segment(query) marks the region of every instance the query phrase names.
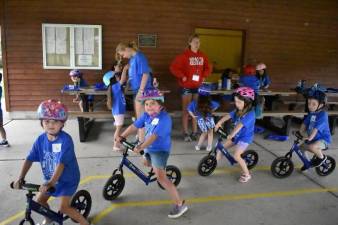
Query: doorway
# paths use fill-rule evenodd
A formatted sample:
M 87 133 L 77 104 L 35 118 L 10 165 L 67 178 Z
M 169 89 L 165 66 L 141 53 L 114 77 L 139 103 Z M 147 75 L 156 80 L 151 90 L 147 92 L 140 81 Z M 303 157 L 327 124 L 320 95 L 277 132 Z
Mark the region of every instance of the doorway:
M 244 41 L 244 31 L 240 30 L 232 30 L 214 29 L 196 28 L 194 32 L 200 36 L 201 45 L 200 49 L 208 56 L 210 62 L 213 66 L 213 72 L 206 80 L 206 82 L 217 82 L 223 72 L 226 68 L 230 68 L 234 70 L 238 74 L 240 70 L 243 63 Z

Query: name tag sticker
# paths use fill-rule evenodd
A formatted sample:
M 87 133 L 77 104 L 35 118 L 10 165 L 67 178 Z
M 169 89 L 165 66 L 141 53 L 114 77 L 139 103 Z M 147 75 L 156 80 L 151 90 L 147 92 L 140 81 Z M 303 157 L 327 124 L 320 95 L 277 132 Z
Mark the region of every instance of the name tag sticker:
M 154 118 L 151 123 L 153 125 L 157 125 L 159 121 L 159 119 L 158 118 Z
M 197 81 L 198 83 L 199 79 L 199 75 L 195 74 L 194 74 L 192 78 L 193 81 Z
M 62 144 L 60 143 L 56 144 L 52 144 L 52 151 L 55 153 L 61 152 Z

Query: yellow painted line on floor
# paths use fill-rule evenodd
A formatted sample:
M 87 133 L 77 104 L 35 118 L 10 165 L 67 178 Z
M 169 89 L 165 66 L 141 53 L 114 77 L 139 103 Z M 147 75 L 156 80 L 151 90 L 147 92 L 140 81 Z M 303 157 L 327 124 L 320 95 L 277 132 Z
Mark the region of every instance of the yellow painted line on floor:
M 99 175 L 87 176 L 83 179 L 80 181 L 80 185 L 83 185 L 91 182 L 97 180 L 103 180 L 108 179 L 111 175 L 112 174 L 107 174 L 105 175 Z M 215 170 L 213 174 L 215 175 L 222 174 L 228 174 L 238 172 L 240 171 L 238 167 L 237 166 L 233 167 L 229 167 L 218 169 Z M 0 225 L 5 225 L 10 223 L 24 216 L 24 211 L 20 211 L 14 215 L 0 222 Z M 190 176 L 198 176 L 197 170 L 196 169 L 192 169 L 190 170 L 186 170 L 182 171 L 182 175 L 183 177 Z M 268 171 L 270 170 L 270 166 L 257 166 L 252 170 L 255 171 Z M 124 173 L 124 177 L 127 178 L 136 178 L 136 175 L 130 172 L 126 173 Z
M 262 198 L 285 197 L 295 196 L 313 193 L 323 193 L 331 191 L 337 191 L 338 188 L 328 188 L 324 189 L 320 188 L 313 189 L 299 189 L 287 191 L 270 192 L 262 193 L 242 194 L 234 195 L 212 196 L 203 197 L 186 199 L 188 205 L 192 204 L 201 203 L 205 203 L 223 201 L 229 201 L 246 200 Z M 119 208 L 132 207 L 140 207 L 155 206 L 173 204 L 172 200 L 157 200 L 153 201 L 131 202 L 119 203 L 115 203 L 103 210 L 92 219 L 92 224 L 96 224 L 107 216 L 114 210 Z

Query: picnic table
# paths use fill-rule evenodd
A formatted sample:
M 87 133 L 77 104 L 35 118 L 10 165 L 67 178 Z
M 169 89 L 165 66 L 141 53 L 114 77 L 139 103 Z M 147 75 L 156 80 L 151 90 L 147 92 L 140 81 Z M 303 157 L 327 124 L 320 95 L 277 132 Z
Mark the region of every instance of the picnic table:
M 102 88 L 100 89 L 94 87 L 96 86 L 92 86 L 88 87 L 68 89 L 62 89 L 61 92 L 62 94 L 71 95 L 79 95 L 79 96 L 83 102 L 83 112 L 80 111 L 70 112 L 70 117 L 76 117 L 78 121 L 80 142 L 85 142 L 88 136 L 90 130 L 94 123 L 95 119 L 113 119 L 111 112 L 107 110 L 105 111 L 99 111 L 89 112 L 89 105 L 86 96 L 90 95 L 99 96 L 107 96 L 107 89 Z M 130 97 L 134 93 L 130 90 L 126 90 L 125 95 Z M 170 90 L 161 90 L 162 93 L 170 93 Z M 132 113 L 132 111 L 128 111 L 126 116 L 130 116 Z M 104 98 L 103 101 L 106 102 L 106 98 Z
M 268 107 L 263 113 L 261 119 L 257 119 L 257 123 L 281 135 L 288 135 L 291 128 L 291 122 L 296 118 L 303 118 L 307 114 L 304 107 L 305 103 L 305 100 L 302 94 L 299 93 L 294 90 L 280 90 L 272 89 L 270 90 L 259 90 L 258 95 L 263 96 L 278 96 L 279 102 L 280 102 L 288 106 L 288 110 L 282 109 L 273 110 L 272 107 Z M 328 110 L 329 117 L 329 121 L 331 133 L 334 134 L 335 128 L 338 122 L 338 111 L 335 111 L 334 105 L 338 105 L 338 93 L 327 92 L 326 94 L 329 100 L 328 103 L 329 112 Z M 212 90 L 210 95 L 231 95 L 234 90 L 218 89 L 220 90 Z M 283 118 L 284 124 L 281 128 L 274 125 L 271 120 L 276 117 Z M 296 106 L 304 106 L 301 110 L 297 109 L 296 110 Z M 287 101 L 282 99 L 287 98 Z M 223 112 L 218 112 L 217 114 Z

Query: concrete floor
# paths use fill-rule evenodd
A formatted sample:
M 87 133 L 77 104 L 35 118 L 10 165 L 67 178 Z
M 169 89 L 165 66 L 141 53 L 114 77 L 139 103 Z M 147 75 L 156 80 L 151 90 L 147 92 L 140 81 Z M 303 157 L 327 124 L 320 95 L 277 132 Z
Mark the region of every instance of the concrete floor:
M 90 217 L 94 224 L 171 224 L 185 225 L 189 224 L 204 225 L 210 223 L 219 225 L 223 224 L 236 225 L 251 224 L 256 225 L 284 225 L 288 224 L 307 225 L 315 224 L 328 225 L 338 225 L 338 174 L 337 169 L 327 177 L 319 177 L 313 170 L 302 173 L 297 170 L 289 177 L 285 179 L 275 179 L 270 172 L 271 162 L 278 156 L 285 154 L 292 144 L 291 140 L 286 142 L 280 142 L 264 140 L 261 135 L 256 135 L 255 142 L 249 148 L 257 151 L 260 157 L 257 167 L 252 171 L 253 179 L 247 184 L 238 183 L 239 170 L 236 166 L 232 167 L 225 161 L 219 166 L 215 173 L 208 177 L 202 177 L 198 175 L 196 170 L 198 162 L 206 153 L 205 151 L 195 152 L 193 143 L 184 143 L 179 136 L 180 130 L 179 121 L 175 121 L 175 130 L 173 134 L 173 146 L 169 164 L 173 164 L 179 167 L 183 175 L 179 190 L 189 207 L 189 211 L 182 217 L 176 220 L 168 219 L 167 215 L 172 206 L 169 196 L 154 183 L 146 186 L 125 168 L 126 185 L 122 193 L 114 202 L 105 201 L 102 196 L 102 189 L 111 172 L 118 164 L 121 158 L 120 154 L 111 151 L 112 123 L 100 121 L 96 122 L 91 133 L 90 139 L 85 143 L 79 143 L 77 121 L 69 120 L 64 130 L 72 135 L 75 145 L 81 172 L 82 183 L 79 188 L 88 190 L 91 194 L 93 201 Z M 5 127 L 11 144 L 10 148 L 0 149 L 0 170 L 1 174 L 0 191 L 0 225 L 11 224 L 18 224 L 25 207 L 25 191 L 10 190 L 9 183 L 18 176 L 23 160 L 35 139 L 42 131 L 38 121 L 34 120 L 15 120 L 9 122 Z M 35 164 L 26 178 L 29 182 L 42 182 L 40 168 Z M 330 151 L 326 152 L 337 160 L 337 152 L 338 136 L 336 135 Z M 130 158 L 140 165 L 137 155 Z M 58 202 L 54 200 L 51 204 L 53 208 L 57 207 Z M 299 160 L 294 157 L 295 166 L 300 166 Z M 41 218 L 35 214 L 35 222 L 40 222 Z M 70 220 L 64 224 L 73 224 Z

